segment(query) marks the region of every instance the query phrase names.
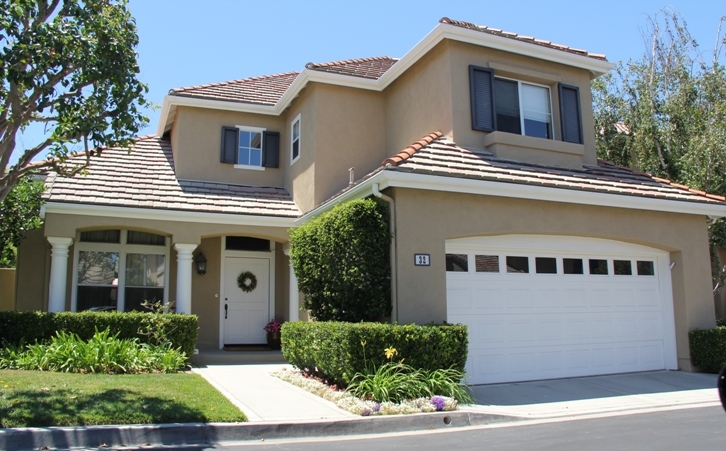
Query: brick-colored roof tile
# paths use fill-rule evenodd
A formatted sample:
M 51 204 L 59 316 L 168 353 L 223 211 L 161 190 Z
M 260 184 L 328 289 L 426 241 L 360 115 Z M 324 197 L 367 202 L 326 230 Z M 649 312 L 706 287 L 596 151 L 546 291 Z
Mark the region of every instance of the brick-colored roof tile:
M 372 79 L 378 79 L 394 65 L 399 60 L 386 56 L 380 57 L 364 58 L 322 63 L 307 63 L 305 68 L 313 70 L 340 74 Z
M 202 85 L 177 88 L 168 91 L 170 95 L 246 103 L 266 105 L 275 105 L 297 76 L 299 72 L 288 72 L 282 74 L 262 76 Z

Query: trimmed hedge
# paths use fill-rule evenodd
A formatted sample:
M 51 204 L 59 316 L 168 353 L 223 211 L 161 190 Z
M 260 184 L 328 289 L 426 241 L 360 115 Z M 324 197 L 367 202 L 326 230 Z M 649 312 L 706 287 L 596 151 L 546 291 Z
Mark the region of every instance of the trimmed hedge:
M 466 325 L 410 325 L 371 323 L 320 322 L 288 322 L 282 325 L 281 339 L 283 354 L 287 361 L 299 369 L 315 374 L 331 382 L 347 386 L 357 372 L 363 372 L 368 368 L 377 367 L 388 361 L 384 354 L 384 349 L 394 347 L 398 353 L 393 361 L 404 359 L 405 363 L 413 367 L 428 370 L 455 368 L 463 373 L 468 353 L 468 334 Z
M 713 329 L 696 329 L 689 332 L 690 355 L 692 364 L 706 371 L 718 373 L 721 368 L 726 365 L 726 327 L 720 327 Z
M 54 313 L 34 311 L 29 312 L 11 311 L 0 311 L 0 345 L 4 342 L 17 345 L 24 341 L 30 343 L 47 341 L 59 331 L 75 333 L 83 340 L 89 340 L 97 330 L 102 331 L 108 328 L 112 334 L 119 333 L 118 338 L 123 339 L 138 338 L 141 343 L 159 344 L 160 339 L 164 337 L 171 342 L 173 348 L 178 348 L 188 356 L 192 355 L 196 344 L 198 333 L 198 318 L 194 315 L 184 315 L 168 313 L 118 312 L 64 312 Z

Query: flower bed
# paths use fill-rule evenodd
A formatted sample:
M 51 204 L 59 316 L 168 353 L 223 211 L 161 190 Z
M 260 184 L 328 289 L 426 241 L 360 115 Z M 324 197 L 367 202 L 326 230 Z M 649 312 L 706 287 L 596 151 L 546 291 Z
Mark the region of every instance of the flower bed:
M 283 369 L 270 374 L 314 394 L 334 403 L 340 408 L 355 414 L 364 416 L 375 415 L 410 414 L 414 413 L 458 410 L 458 403 L 456 399 L 442 396 L 434 396 L 430 398 L 420 398 L 399 403 L 387 402 L 378 403 L 370 400 L 362 400 L 344 391 L 339 390 L 313 378 L 307 377 L 298 370 L 291 370 Z

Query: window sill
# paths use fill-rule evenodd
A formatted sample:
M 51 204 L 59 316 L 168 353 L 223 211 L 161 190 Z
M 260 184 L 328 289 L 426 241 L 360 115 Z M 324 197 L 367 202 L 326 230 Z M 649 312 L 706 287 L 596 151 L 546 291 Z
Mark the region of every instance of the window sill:
M 258 171 L 265 171 L 265 167 L 259 166 L 245 165 L 235 164 L 234 167 L 236 169 L 255 170 Z

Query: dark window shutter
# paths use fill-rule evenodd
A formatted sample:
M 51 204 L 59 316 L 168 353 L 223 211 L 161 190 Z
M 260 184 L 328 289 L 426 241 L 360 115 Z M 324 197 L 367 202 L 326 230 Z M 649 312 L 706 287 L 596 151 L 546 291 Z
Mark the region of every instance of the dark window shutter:
M 235 127 L 222 127 L 222 140 L 220 161 L 223 163 L 235 164 L 237 160 L 237 154 L 239 146 L 239 130 Z
M 583 139 L 581 113 L 580 104 L 579 91 L 578 87 L 559 84 L 559 90 L 560 110 L 562 130 L 562 141 L 583 144 Z
M 280 132 L 265 131 L 263 135 L 263 167 L 269 167 L 278 168 L 279 164 Z
M 493 77 L 493 73 L 491 69 L 473 66 L 469 66 L 470 78 L 471 111 L 472 115 L 472 129 L 477 130 L 490 132 L 495 130 L 495 123 L 493 93 L 492 85 Z

